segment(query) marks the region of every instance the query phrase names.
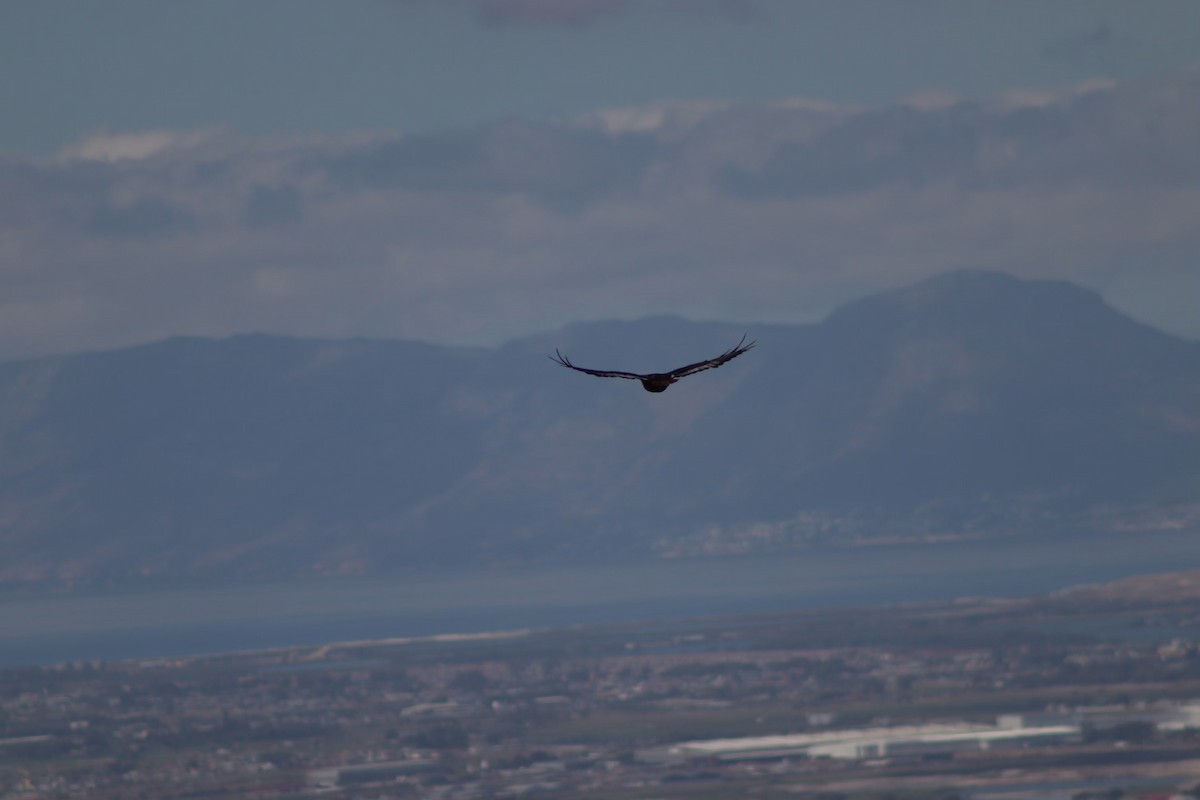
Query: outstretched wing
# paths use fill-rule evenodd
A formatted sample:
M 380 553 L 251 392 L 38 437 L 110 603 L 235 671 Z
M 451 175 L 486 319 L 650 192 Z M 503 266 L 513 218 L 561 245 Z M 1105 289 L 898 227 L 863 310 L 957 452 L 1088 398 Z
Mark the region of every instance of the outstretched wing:
M 556 355 L 547 357 L 565 367 L 591 375 L 602 377 L 616 377 L 630 379 L 641 380 L 647 376 L 621 371 L 607 371 L 582 368 L 577 366 L 572 363 L 556 349 Z
M 728 350 L 717 357 L 685 366 L 674 370 L 667 374 L 672 378 L 677 379 L 701 371 L 718 367 L 754 347 L 756 342 L 752 341 L 745 345 L 746 336 L 744 335 L 738 345 Z

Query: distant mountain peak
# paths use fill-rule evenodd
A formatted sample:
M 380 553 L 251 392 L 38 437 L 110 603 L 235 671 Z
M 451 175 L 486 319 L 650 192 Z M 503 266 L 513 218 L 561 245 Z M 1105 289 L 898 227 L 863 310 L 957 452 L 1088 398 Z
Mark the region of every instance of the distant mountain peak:
M 1097 292 L 1065 281 L 1021 278 L 999 271 L 961 270 L 934 276 L 913 284 L 875 294 L 846 304 L 828 316 L 824 323 L 837 331 L 857 327 L 871 329 L 897 327 L 947 333 L 972 330 L 981 331 L 988 326 L 1015 331 L 1024 331 L 1031 336 L 1049 336 L 1059 327 L 1080 326 L 1094 332 L 1109 328 L 1137 326 L 1149 332 L 1153 329 L 1135 322 L 1107 304 Z

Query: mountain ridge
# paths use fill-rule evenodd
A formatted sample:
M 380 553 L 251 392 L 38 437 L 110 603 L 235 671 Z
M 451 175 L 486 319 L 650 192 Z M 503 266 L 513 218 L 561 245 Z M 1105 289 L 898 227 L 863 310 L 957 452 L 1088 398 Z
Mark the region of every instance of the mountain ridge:
M 1095 293 L 1061 282 L 1025 281 L 998 273 L 958 272 L 848 303 L 819 323 L 792 326 L 693 322 L 675 317 L 581 323 L 484 349 L 380 339 L 311 340 L 251 334 L 223 339 L 179 337 L 136 347 L 0 364 L 0 541 L 7 554 L 0 583 L 128 582 L 148 578 L 344 574 L 480 563 L 737 555 L 843 542 L 1070 532 L 1198 524 L 1200 500 L 1200 345 L 1139 324 L 1105 305 Z M 545 358 L 556 346 L 582 366 L 640 371 L 667 369 L 721 352 L 745 333 L 760 344 L 742 359 L 682 382 L 659 398 L 635 384 L 567 372 Z

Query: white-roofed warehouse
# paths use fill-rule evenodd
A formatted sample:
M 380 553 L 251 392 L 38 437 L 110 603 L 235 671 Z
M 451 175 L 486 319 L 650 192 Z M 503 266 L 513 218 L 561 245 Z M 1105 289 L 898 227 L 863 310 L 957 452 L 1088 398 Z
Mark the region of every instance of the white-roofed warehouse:
M 693 741 L 638 752 L 639 758 L 648 761 L 669 761 L 713 758 L 724 761 L 805 756 L 856 760 L 902 756 L 946 754 L 960 751 L 1064 743 L 1080 741 L 1080 728 L 1074 725 L 1004 728 L 995 726 L 958 723 L 941 723 L 924 725 L 852 729 L 817 733 Z

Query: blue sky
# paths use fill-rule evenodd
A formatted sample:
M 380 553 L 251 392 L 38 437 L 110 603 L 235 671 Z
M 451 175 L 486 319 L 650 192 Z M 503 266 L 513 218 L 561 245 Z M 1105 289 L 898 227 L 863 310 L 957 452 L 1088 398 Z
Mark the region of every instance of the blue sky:
M 9 0 L 0 11 L 0 337 L 0 358 L 137 342 L 174 334 L 222 335 L 250 330 L 318 336 L 377 335 L 489 344 L 577 319 L 667 312 L 712 319 L 802 321 L 818 318 L 842 300 L 960 266 L 1088 284 L 1138 318 L 1187 336 L 1200 337 L 1196 141 L 1200 141 L 1200 6 L 1191 0 L 1157 1 L 623 0 L 210 0 L 206 2 Z

